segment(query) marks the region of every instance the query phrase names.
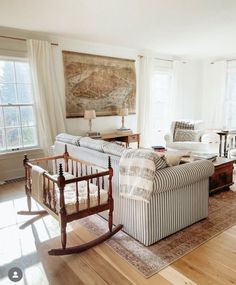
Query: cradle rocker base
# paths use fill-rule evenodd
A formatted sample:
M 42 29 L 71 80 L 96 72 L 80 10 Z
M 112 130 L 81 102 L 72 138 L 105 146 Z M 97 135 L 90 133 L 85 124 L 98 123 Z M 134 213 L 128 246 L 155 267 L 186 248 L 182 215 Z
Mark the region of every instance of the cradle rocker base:
M 39 216 L 43 215 L 42 216 L 50 214 L 45 210 L 40 210 L 38 211 L 18 211 L 17 214 L 22 215 L 41 215 Z
M 62 255 L 77 254 L 82 252 L 99 244 L 103 242 L 108 239 L 122 229 L 123 225 L 120 224 L 113 228 L 113 229 L 111 232 L 109 231 L 97 238 L 87 243 L 82 244 L 78 246 L 70 247 L 63 249 L 64 248 L 53 249 L 48 251 L 49 256 L 50 255 L 57 256 Z

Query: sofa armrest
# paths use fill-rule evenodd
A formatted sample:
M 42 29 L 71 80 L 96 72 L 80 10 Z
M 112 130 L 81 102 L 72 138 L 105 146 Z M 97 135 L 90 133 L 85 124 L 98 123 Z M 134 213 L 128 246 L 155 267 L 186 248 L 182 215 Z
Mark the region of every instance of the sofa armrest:
M 212 162 L 207 160 L 203 160 L 194 162 L 190 163 L 187 163 L 172 167 L 169 167 L 156 171 L 154 179 L 154 188 L 153 193 L 156 194 L 166 191 L 178 189 L 190 184 L 193 184 L 201 180 L 206 179 L 211 176 L 214 172 L 214 166 Z

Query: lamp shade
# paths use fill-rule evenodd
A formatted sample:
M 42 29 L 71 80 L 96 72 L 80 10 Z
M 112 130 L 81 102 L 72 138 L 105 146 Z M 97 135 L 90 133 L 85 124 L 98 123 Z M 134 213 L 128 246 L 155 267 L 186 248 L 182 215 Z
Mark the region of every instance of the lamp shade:
M 124 108 L 120 109 L 118 114 L 121 116 L 128 116 L 128 108 Z
M 84 119 L 90 119 L 88 120 L 95 119 L 96 118 L 96 114 L 95 110 L 85 110 L 84 113 Z

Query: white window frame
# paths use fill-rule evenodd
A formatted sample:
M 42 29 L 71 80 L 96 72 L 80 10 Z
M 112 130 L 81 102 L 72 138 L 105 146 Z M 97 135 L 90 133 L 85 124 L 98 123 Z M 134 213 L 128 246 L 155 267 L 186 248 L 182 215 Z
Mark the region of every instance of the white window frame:
M 4 115 L 3 108 L 12 107 L 18 107 L 19 111 L 19 117 L 20 125 L 19 123 L 20 134 L 20 138 L 21 146 L 12 149 L 8 148 L 7 143 L 6 134 L 6 130 L 12 127 L 6 127 L 5 124 L 5 120 L 3 119 L 3 126 L 5 138 L 5 144 L 6 148 L 4 150 L 0 150 L 0 154 L 5 154 L 13 152 L 28 150 L 34 149 L 38 149 L 39 147 L 39 139 L 38 126 L 36 116 L 36 110 L 34 100 L 33 91 L 33 87 L 32 89 L 31 87 L 32 95 L 32 103 L 20 103 L 14 104 L 10 103 L 6 104 L 1 104 L 0 102 L 0 107 L 2 110 L 3 117 L 5 116 Z M 20 107 L 25 107 L 29 106 L 32 107 L 33 111 L 33 115 L 35 124 L 28 127 L 35 127 L 36 133 L 36 144 L 31 146 L 23 146 L 23 137 L 22 128 L 24 127 L 21 122 L 21 116 Z M 14 62 L 14 75 L 16 79 L 15 61 L 16 62 L 22 62 L 29 63 L 28 59 L 24 57 L 8 56 L 6 56 L 0 55 L 0 60 Z M 12 84 L 16 86 L 17 82 L 13 83 Z M 32 87 L 32 79 L 30 83 Z M 18 97 L 17 91 L 16 87 L 16 93 Z M 0 83 L 3 84 L 5 83 Z

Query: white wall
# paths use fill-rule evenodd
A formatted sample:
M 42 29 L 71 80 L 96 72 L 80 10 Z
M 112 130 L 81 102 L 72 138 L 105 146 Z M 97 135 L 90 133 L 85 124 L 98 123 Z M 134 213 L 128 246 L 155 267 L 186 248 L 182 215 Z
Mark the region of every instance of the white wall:
M 189 60 L 185 63 L 181 63 L 179 73 L 179 77 L 178 96 L 175 100 L 175 112 L 174 119 L 184 119 L 197 120 L 201 119 L 202 114 L 201 113 L 201 105 L 203 86 L 203 62 L 200 60 L 193 60 L 191 61 Z

